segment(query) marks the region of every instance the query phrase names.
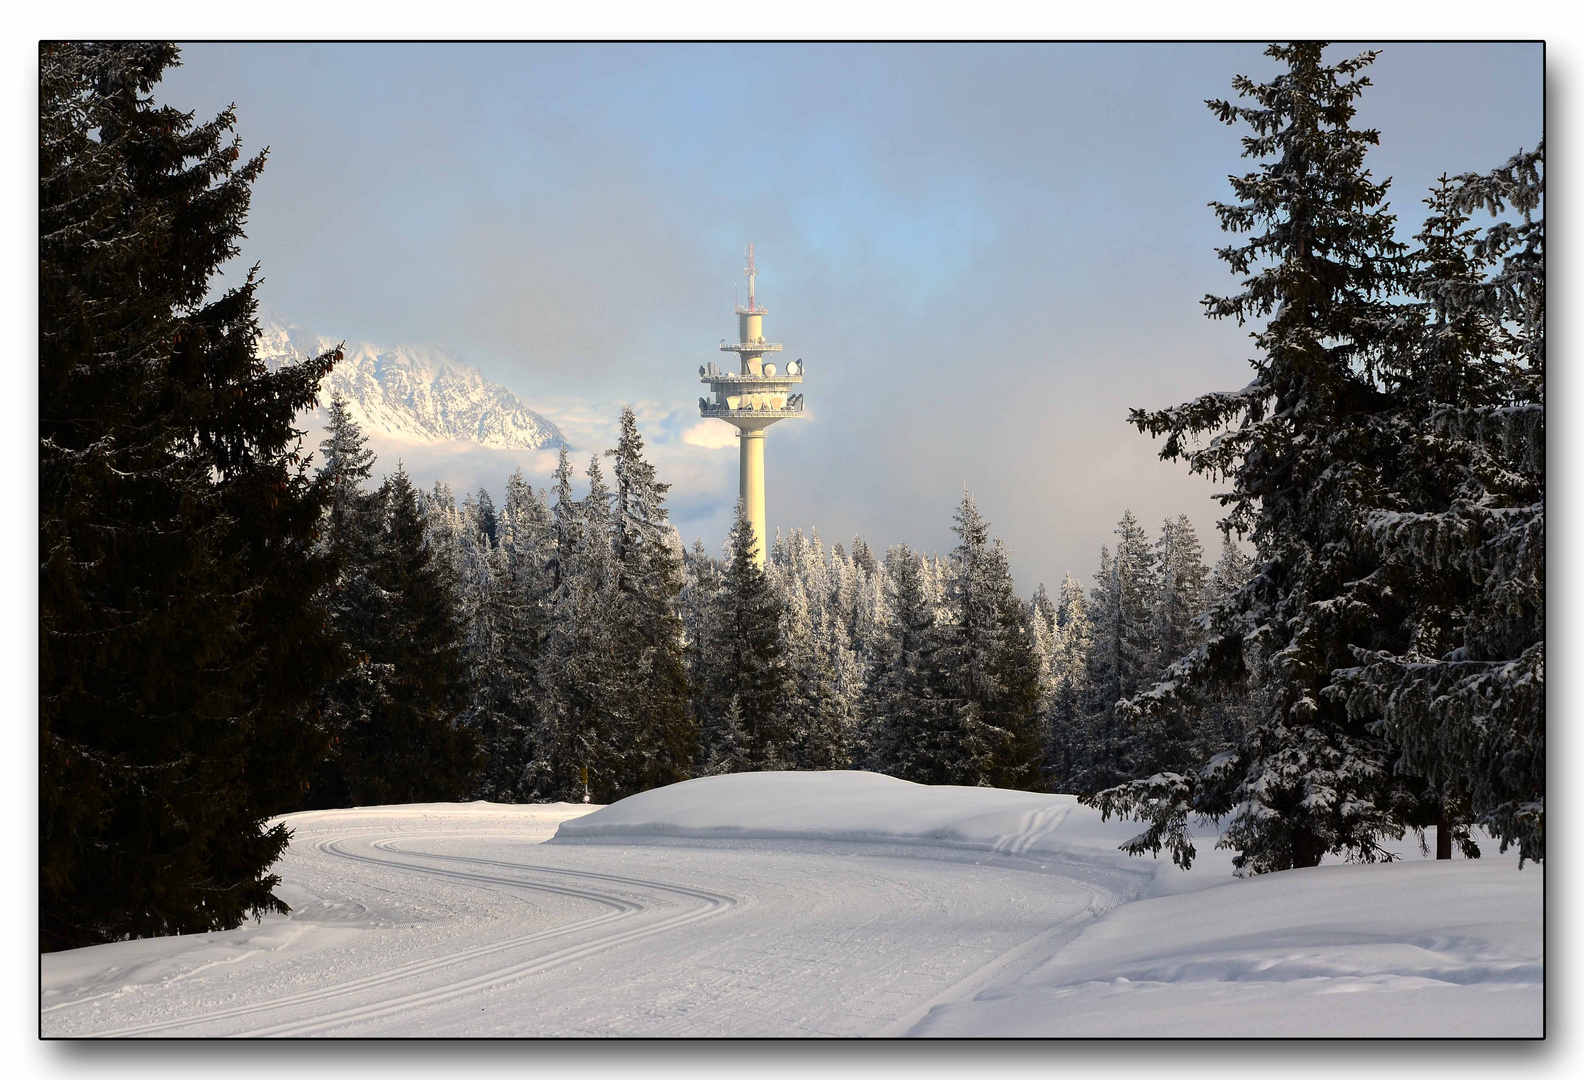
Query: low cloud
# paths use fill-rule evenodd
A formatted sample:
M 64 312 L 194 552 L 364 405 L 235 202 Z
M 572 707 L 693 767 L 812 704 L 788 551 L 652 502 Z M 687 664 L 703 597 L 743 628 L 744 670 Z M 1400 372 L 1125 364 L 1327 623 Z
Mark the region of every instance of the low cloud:
M 724 533 L 737 492 L 736 457 L 721 453 L 719 448 L 735 444 L 735 430 L 723 422 L 699 420 L 695 406 L 668 402 L 632 402 L 647 456 L 654 463 L 660 480 L 671 485 L 668 501 L 672 521 L 682 529 L 689 543 L 698 535 L 712 551 Z M 370 482 L 376 484 L 400 465 L 420 489 L 429 490 L 437 482 L 450 486 L 457 498 L 483 487 L 498 503 L 503 499 L 506 479 L 519 467 L 533 488 L 548 488 L 559 457 L 559 444 L 534 450 L 489 448 L 469 441 L 419 442 L 372 430 L 365 433 L 376 460 Z M 617 442 L 622 403 L 562 397 L 534 400 L 532 407 L 559 425 L 567 437 L 574 469 L 574 489 L 581 495 L 586 489 L 586 470 L 590 457 L 601 456 Z M 325 434 L 326 412 L 318 410 L 301 418 L 305 449 L 316 451 Z M 601 460 L 609 480 L 609 461 Z
M 734 446 L 738 442 L 735 429 L 729 425 L 716 420 L 704 419 L 686 429 L 682 436 L 682 441 L 687 444 L 709 450 L 719 450 Z

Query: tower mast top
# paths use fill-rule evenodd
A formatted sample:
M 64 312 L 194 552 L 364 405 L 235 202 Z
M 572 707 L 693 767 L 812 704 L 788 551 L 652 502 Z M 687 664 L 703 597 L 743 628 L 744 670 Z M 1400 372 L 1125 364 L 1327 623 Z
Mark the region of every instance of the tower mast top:
M 755 292 L 755 280 L 757 271 L 755 265 L 753 244 L 749 241 L 746 251 L 747 266 L 742 270 L 747 280 L 747 308 L 740 307 L 736 309 L 738 314 L 763 314 L 768 313 L 757 306 Z

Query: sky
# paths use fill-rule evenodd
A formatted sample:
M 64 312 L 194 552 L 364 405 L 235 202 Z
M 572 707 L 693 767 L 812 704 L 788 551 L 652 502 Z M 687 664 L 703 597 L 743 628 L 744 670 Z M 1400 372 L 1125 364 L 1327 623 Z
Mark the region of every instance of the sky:
M 1249 329 L 1205 319 L 1199 300 L 1237 287 L 1213 250 L 1229 242 L 1206 204 L 1231 197 L 1226 176 L 1254 168 L 1239 156 L 1241 131 L 1218 123 L 1203 101 L 1228 96 L 1235 73 L 1265 79 L 1276 69 L 1254 44 L 847 45 L 188 45 L 156 96 L 204 117 L 235 101 L 245 151 L 270 147 L 233 277 L 260 262 L 267 306 L 319 334 L 384 344 L 427 343 L 447 348 L 563 427 L 580 460 L 612 443 L 619 407 L 633 404 L 684 539 L 719 551 L 737 492 L 737 451 L 726 424 L 697 417 L 698 370 L 734 332 L 744 243 L 755 243 L 767 336 L 805 363 L 806 416 L 771 428 L 765 456 L 769 529 L 817 528 L 828 544 L 861 535 L 878 551 L 902 541 L 931 552 L 952 548 L 951 516 L 966 486 L 1005 544 L 1021 592 L 1071 573 L 1087 585 L 1118 518 L 1130 508 L 1155 535 L 1163 518 L 1186 512 L 1214 557 L 1217 486 L 1157 457 L 1158 445 L 1125 423 L 1129 407 L 1162 407 L 1248 382 Z M 1383 44 L 1356 122 L 1382 131 L 1369 167 L 1387 177 L 1404 238 L 1418 230 L 1424 191 L 1439 174 L 1490 169 L 1543 134 L 1543 55 L 1539 44 Z M 517 462 L 536 485 L 547 477 L 553 455 L 377 445 L 384 467 L 398 454 L 416 478 L 499 490 Z M 1340 45 L 1333 59 L 1370 46 Z

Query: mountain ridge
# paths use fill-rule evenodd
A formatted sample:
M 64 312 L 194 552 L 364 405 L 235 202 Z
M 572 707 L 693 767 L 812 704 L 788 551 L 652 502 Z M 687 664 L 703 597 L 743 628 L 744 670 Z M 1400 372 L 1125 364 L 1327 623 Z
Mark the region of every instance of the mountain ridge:
M 322 401 L 338 394 L 345 399 L 350 413 L 364 430 L 425 444 L 465 440 L 496 449 L 537 449 L 566 441 L 558 425 L 531 409 L 509 388 L 486 379 L 478 370 L 433 344 L 385 346 L 349 341 L 344 344 L 344 357 L 322 384 Z M 259 356 L 271 370 L 315 356 L 335 347 L 341 341 L 310 332 L 276 313 L 266 312 L 260 318 Z

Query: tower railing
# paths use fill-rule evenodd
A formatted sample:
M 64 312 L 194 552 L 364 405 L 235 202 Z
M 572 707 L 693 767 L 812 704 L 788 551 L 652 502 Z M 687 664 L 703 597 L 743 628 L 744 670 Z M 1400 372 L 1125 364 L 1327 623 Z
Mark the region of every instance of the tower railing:
M 759 417 L 789 417 L 801 415 L 805 409 L 802 401 L 794 405 L 790 403 L 784 408 L 729 408 L 723 403 L 714 403 L 700 398 L 700 413 L 702 418 Z
M 705 374 L 700 376 L 700 381 L 705 383 L 724 382 L 731 382 L 752 384 L 767 383 L 801 383 L 803 378 L 801 373 L 793 375 L 778 373 L 774 375 L 761 375 L 719 372 L 714 374 Z

